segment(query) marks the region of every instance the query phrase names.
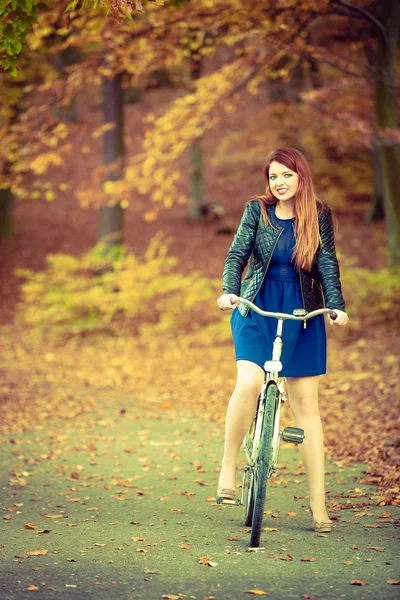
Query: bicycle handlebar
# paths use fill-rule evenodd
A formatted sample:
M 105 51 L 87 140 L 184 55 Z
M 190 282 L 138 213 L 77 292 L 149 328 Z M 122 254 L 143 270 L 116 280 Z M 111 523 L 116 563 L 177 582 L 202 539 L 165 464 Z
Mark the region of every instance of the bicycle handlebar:
M 337 313 L 330 309 L 318 309 L 314 311 L 307 313 L 302 316 L 298 316 L 282 313 L 264 311 L 248 300 L 238 296 L 234 296 L 230 298 L 231 304 L 238 302 L 242 302 L 248 306 L 253 310 L 263 316 L 274 317 L 278 319 L 289 320 L 306 321 L 315 317 L 322 314 L 328 314 L 334 321 L 337 317 Z

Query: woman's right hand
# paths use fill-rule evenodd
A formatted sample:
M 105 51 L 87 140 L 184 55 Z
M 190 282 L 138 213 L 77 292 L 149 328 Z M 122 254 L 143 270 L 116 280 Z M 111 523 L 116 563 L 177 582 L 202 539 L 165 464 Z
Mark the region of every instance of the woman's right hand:
M 217 303 L 220 309 L 224 311 L 227 310 L 232 310 L 236 308 L 240 304 L 237 302 L 231 303 L 231 298 L 237 297 L 234 295 L 236 294 L 223 294 L 218 298 Z

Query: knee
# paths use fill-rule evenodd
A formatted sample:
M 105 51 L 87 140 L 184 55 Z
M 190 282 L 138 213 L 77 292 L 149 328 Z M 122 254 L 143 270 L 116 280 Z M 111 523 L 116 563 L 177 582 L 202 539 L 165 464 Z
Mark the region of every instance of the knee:
M 306 418 L 315 417 L 319 415 L 318 396 L 313 396 L 305 395 L 295 399 L 290 398 L 290 404 L 293 411 L 297 416 L 306 417 Z
M 241 395 L 242 397 L 247 399 L 253 403 L 257 399 L 261 389 L 261 386 L 258 382 L 251 378 L 242 377 L 237 380 L 235 391 Z

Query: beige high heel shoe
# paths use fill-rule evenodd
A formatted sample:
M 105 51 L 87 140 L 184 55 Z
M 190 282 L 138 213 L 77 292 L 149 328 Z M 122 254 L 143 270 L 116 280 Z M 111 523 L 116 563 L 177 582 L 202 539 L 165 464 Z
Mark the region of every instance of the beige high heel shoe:
M 318 533 L 331 533 L 334 527 L 333 523 L 329 521 L 317 521 L 313 519 L 313 527 L 315 532 Z M 313 518 L 313 513 L 311 507 L 310 502 L 309 502 L 308 506 L 311 517 Z
M 228 504 L 235 505 L 237 504 L 236 497 L 236 490 L 233 489 L 221 488 L 217 490 L 217 504 Z

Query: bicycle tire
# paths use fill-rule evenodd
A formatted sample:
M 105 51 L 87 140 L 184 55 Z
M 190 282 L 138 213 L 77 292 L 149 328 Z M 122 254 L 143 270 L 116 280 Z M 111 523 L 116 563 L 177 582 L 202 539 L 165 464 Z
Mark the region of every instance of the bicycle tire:
M 244 491 L 245 511 L 245 519 L 244 523 L 247 527 L 252 525 L 253 516 L 254 508 L 254 477 L 253 473 L 250 469 L 245 472 L 244 477 L 244 482 L 243 487 Z
M 273 382 L 267 387 L 262 431 L 260 438 L 259 454 L 257 460 L 256 487 L 254 497 L 254 505 L 250 543 L 250 547 L 256 548 L 260 546 L 260 541 L 263 519 L 265 501 L 266 497 L 269 469 L 272 457 L 272 442 L 274 423 L 275 408 L 278 394 L 279 394 L 277 385 Z

